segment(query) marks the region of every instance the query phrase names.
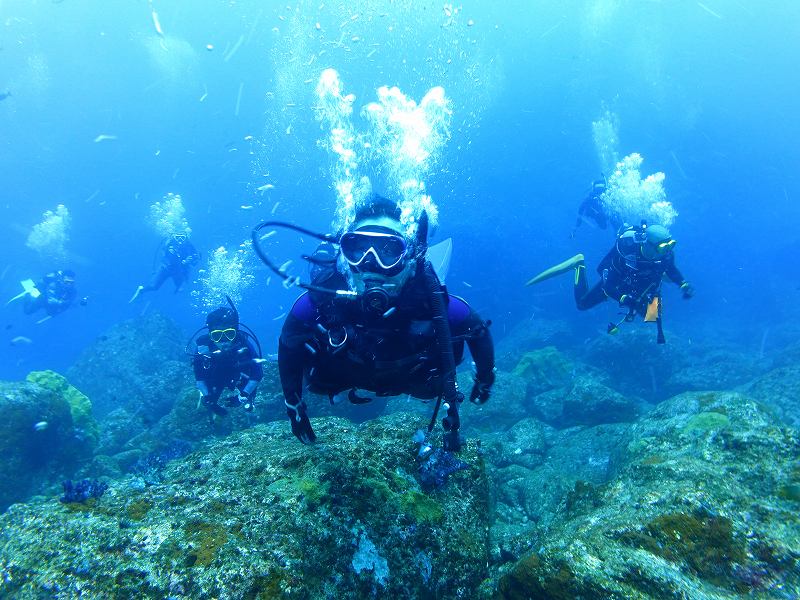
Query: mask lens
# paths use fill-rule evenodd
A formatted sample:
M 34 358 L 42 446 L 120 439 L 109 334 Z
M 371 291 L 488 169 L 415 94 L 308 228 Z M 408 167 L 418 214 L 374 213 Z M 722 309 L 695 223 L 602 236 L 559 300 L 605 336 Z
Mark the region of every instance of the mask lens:
M 369 237 L 352 232 L 345 234 L 342 238 L 340 243 L 342 252 L 345 258 L 352 263 L 358 263 L 363 259 L 367 252 L 372 246 L 374 238 Z
M 668 240 L 668 241 L 660 243 L 657 248 L 660 253 L 664 254 L 668 252 L 672 249 L 676 242 L 675 240 Z
M 386 236 L 378 239 L 374 247 L 380 260 L 386 265 L 394 265 L 403 257 L 406 251 L 406 247 L 405 240 L 398 236 Z
M 236 336 L 236 329 L 232 328 L 221 330 L 212 330 L 209 332 L 209 336 L 214 343 L 219 343 L 224 336 L 228 341 L 233 341 Z
M 388 269 L 397 265 L 406 254 L 407 246 L 404 238 L 398 235 L 370 232 L 357 232 L 348 232 L 342 237 L 340 242 L 342 253 L 347 261 L 352 265 L 356 266 L 362 263 L 370 251 L 374 254 L 379 266 L 384 269 Z
M 186 239 L 186 236 L 183 234 L 176 234 L 173 236 L 175 241 L 179 243 L 183 243 Z

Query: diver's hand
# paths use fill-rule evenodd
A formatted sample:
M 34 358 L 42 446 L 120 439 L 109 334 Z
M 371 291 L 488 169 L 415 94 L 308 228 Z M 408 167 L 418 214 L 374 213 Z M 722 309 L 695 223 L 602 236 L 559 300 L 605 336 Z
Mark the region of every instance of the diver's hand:
M 687 280 L 681 283 L 680 287 L 682 294 L 683 299 L 688 299 L 692 298 L 695 294 L 695 290 L 691 284 Z
M 292 432 L 303 444 L 311 444 L 316 441 L 316 437 L 305 411 L 305 404 L 301 403 L 295 407 L 287 406 L 287 414 L 290 420 Z
M 488 374 L 481 378 L 477 376 L 474 379 L 474 383 L 470 395 L 470 401 L 477 404 L 483 404 L 488 401 L 491 395 L 491 388 L 495 381 L 495 375 L 494 371 L 490 371 Z
M 489 385 L 481 383 L 476 380 L 471 391 L 470 397 L 470 401 L 477 404 L 484 404 L 491 397 L 491 389 Z
M 254 403 L 252 397 L 247 395 L 240 392 L 238 398 L 239 403 L 243 406 L 244 410 L 248 412 L 252 412 L 254 408 Z

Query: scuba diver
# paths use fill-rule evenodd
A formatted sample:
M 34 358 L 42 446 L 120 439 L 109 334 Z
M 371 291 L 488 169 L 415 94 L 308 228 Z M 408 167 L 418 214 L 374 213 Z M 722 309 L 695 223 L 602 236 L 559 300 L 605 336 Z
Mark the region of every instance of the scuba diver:
M 189 343 L 195 340 L 195 349 L 192 355 L 192 364 L 196 381 L 196 386 L 200 393 L 200 402 L 215 415 L 224 416 L 228 411 L 217 403 L 226 389 L 235 392 L 223 401 L 227 407 L 243 406 L 246 411 L 251 412 L 254 407 L 254 401 L 258 384 L 263 376 L 261 347 L 255 335 L 245 325 L 240 324 L 238 312 L 230 299 L 226 296 L 229 306 L 218 308 L 208 314 L 206 320 L 206 325 L 193 335 Z M 207 329 L 207 332 L 197 337 L 199 332 Z
M 22 282 L 24 290 L 21 294 L 11 299 L 9 303 L 20 298 L 24 297 L 23 311 L 27 314 L 32 314 L 40 310 L 44 310 L 47 316 L 40 320 L 41 322 L 62 313 L 69 308 L 77 297 L 77 290 L 75 284 L 75 272 L 71 270 L 58 270 L 47 273 L 39 282 L 35 283 L 29 279 Z M 79 303 L 84 306 L 87 301 L 84 297 Z
M 694 296 L 695 290 L 676 267 L 673 249 L 676 243 L 667 229 L 659 224 L 649 226 L 643 220 L 640 226 L 625 225 L 620 229 L 614 246 L 600 263 L 597 269 L 602 279 L 590 289 L 587 280 L 584 255 L 579 254 L 539 274 L 528 281 L 526 285 L 534 284 L 571 270 L 575 271 L 574 290 L 575 302 L 579 310 L 587 310 L 603 302 L 608 298 L 615 300 L 626 313 L 621 322 L 608 324 L 608 333 L 616 333 L 622 322 L 633 320 L 637 314 L 643 316 L 646 322 L 656 322 L 658 329 L 658 343 L 663 343 L 661 285 L 664 276 L 679 286 L 685 300 Z
M 495 380 L 493 343 L 488 325 L 462 298 L 447 294 L 427 257 L 427 213 L 421 213 L 415 241 L 404 236 L 397 204 L 374 194 L 365 206 L 357 210 L 352 226 L 339 236 L 316 234 L 285 223 L 261 223 L 253 232 L 254 247 L 263 261 L 286 280 L 288 276 L 278 270 L 259 245 L 260 230 L 269 226 L 288 227 L 324 240 L 313 256 L 304 256 L 311 264 L 311 284 L 291 281 L 309 290 L 297 299 L 284 323 L 279 341 L 278 367 L 292 433 L 305 445 L 316 440 L 302 395 L 305 380 L 310 391 L 333 398 L 348 390 L 347 399 L 358 405 L 372 400 L 358 395 L 356 389 L 368 390 L 381 397 L 408 394 L 418 398 L 437 400 L 427 431 L 432 432 L 440 407 L 444 409 L 444 450 L 460 449 L 458 404 L 465 398 L 456 387 L 455 366 L 463 361 L 465 342 L 477 367 L 469 400 L 481 404 L 488 400 Z
M 590 190 L 579 206 L 578 211 L 578 216 L 571 237 L 574 237 L 578 229 L 584 221 L 592 223 L 602 230 L 605 230 L 609 224 L 618 229 L 622 224 L 621 220 L 618 215 L 614 214 L 608 215 L 602 199 L 602 194 L 606 191 L 607 185 L 605 177 L 592 182 Z
M 175 286 L 175 293 L 179 292 L 189 275 L 191 267 L 199 262 L 200 254 L 189 240 L 188 233 L 173 233 L 169 238 L 163 241 L 159 247 L 160 253 L 160 263 L 151 280 L 147 285 L 139 285 L 128 303 L 134 302 L 144 292 L 158 290 L 168 278 L 172 278 Z

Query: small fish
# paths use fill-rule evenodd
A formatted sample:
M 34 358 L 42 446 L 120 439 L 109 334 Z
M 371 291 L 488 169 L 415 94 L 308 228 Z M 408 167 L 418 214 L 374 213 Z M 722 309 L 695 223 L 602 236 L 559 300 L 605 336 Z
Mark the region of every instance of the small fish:
M 9 91 L 5 91 L 7 92 L 0 93 L 0 101 L 4 100 L 11 96 L 12 95 Z
M 33 430 L 36 431 L 43 431 L 47 429 L 49 425 L 50 424 L 46 421 L 39 421 L 33 425 Z
M 13 338 L 10 342 L 11 346 L 25 345 L 29 345 L 33 343 L 31 339 L 25 336 L 18 336 Z
M 95 144 L 103 141 L 112 141 L 117 139 L 117 136 L 115 135 L 99 134 L 94 140 Z
M 288 313 L 284 312 L 271 319 L 274 321 L 277 321 L 283 319 L 286 315 Z
M 232 48 L 224 55 L 223 60 L 224 62 L 228 62 L 236 53 L 238 51 L 245 40 L 244 34 L 242 34 Z
M 241 204 L 240 209 L 245 210 L 252 210 L 254 207 L 251 205 L 242 205 Z
M 723 18 L 719 13 L 717 13 L 704 4 L 699 2 L 696 4 L 703 10 L 712 16 L 720 20 L 724 19 Z
M 162 28 L 156 11 L 153 6 L 152 0 L 150 0 L 149 4 L 151 11 L 151 15 L 153 24 L 156 32 L 163 40 L 165 36 L 164 32 Z
M 268 183 L 257 188 L 257 191 L 263 192 L 274 189 L 275 185 Z
M 279 267 L 279 272 L 284 273 L 289 266 L 293 263 L 292 259 L 288 260 Z
M 280 203 L 281 202 L 276 202 L 271 211 L 271 215 L 274 215 Z

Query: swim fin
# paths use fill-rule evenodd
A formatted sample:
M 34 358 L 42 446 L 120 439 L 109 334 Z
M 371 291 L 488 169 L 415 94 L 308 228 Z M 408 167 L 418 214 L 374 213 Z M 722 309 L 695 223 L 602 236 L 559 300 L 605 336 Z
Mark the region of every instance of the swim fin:
M 531 279 L 526 283 L 526 287 L 551 278 L 569 271 L 583 264 L 584 264 L 584 254 L 578 254 L 540 273 Z
M 23 292 L 14 297 L 9 300 L 6 304 L 7 305 L 28 295 L 35 299 L 39 297 L 41 293 L 36 286 L 35 282 L 31 279 L 27 279 L 20 282 L 23 288 Z
M 139 285 L 132 296 L 128 302 L 128 303 L 132 303 L 137 300 L 140 295 L 144 289 L 144 285 Z

